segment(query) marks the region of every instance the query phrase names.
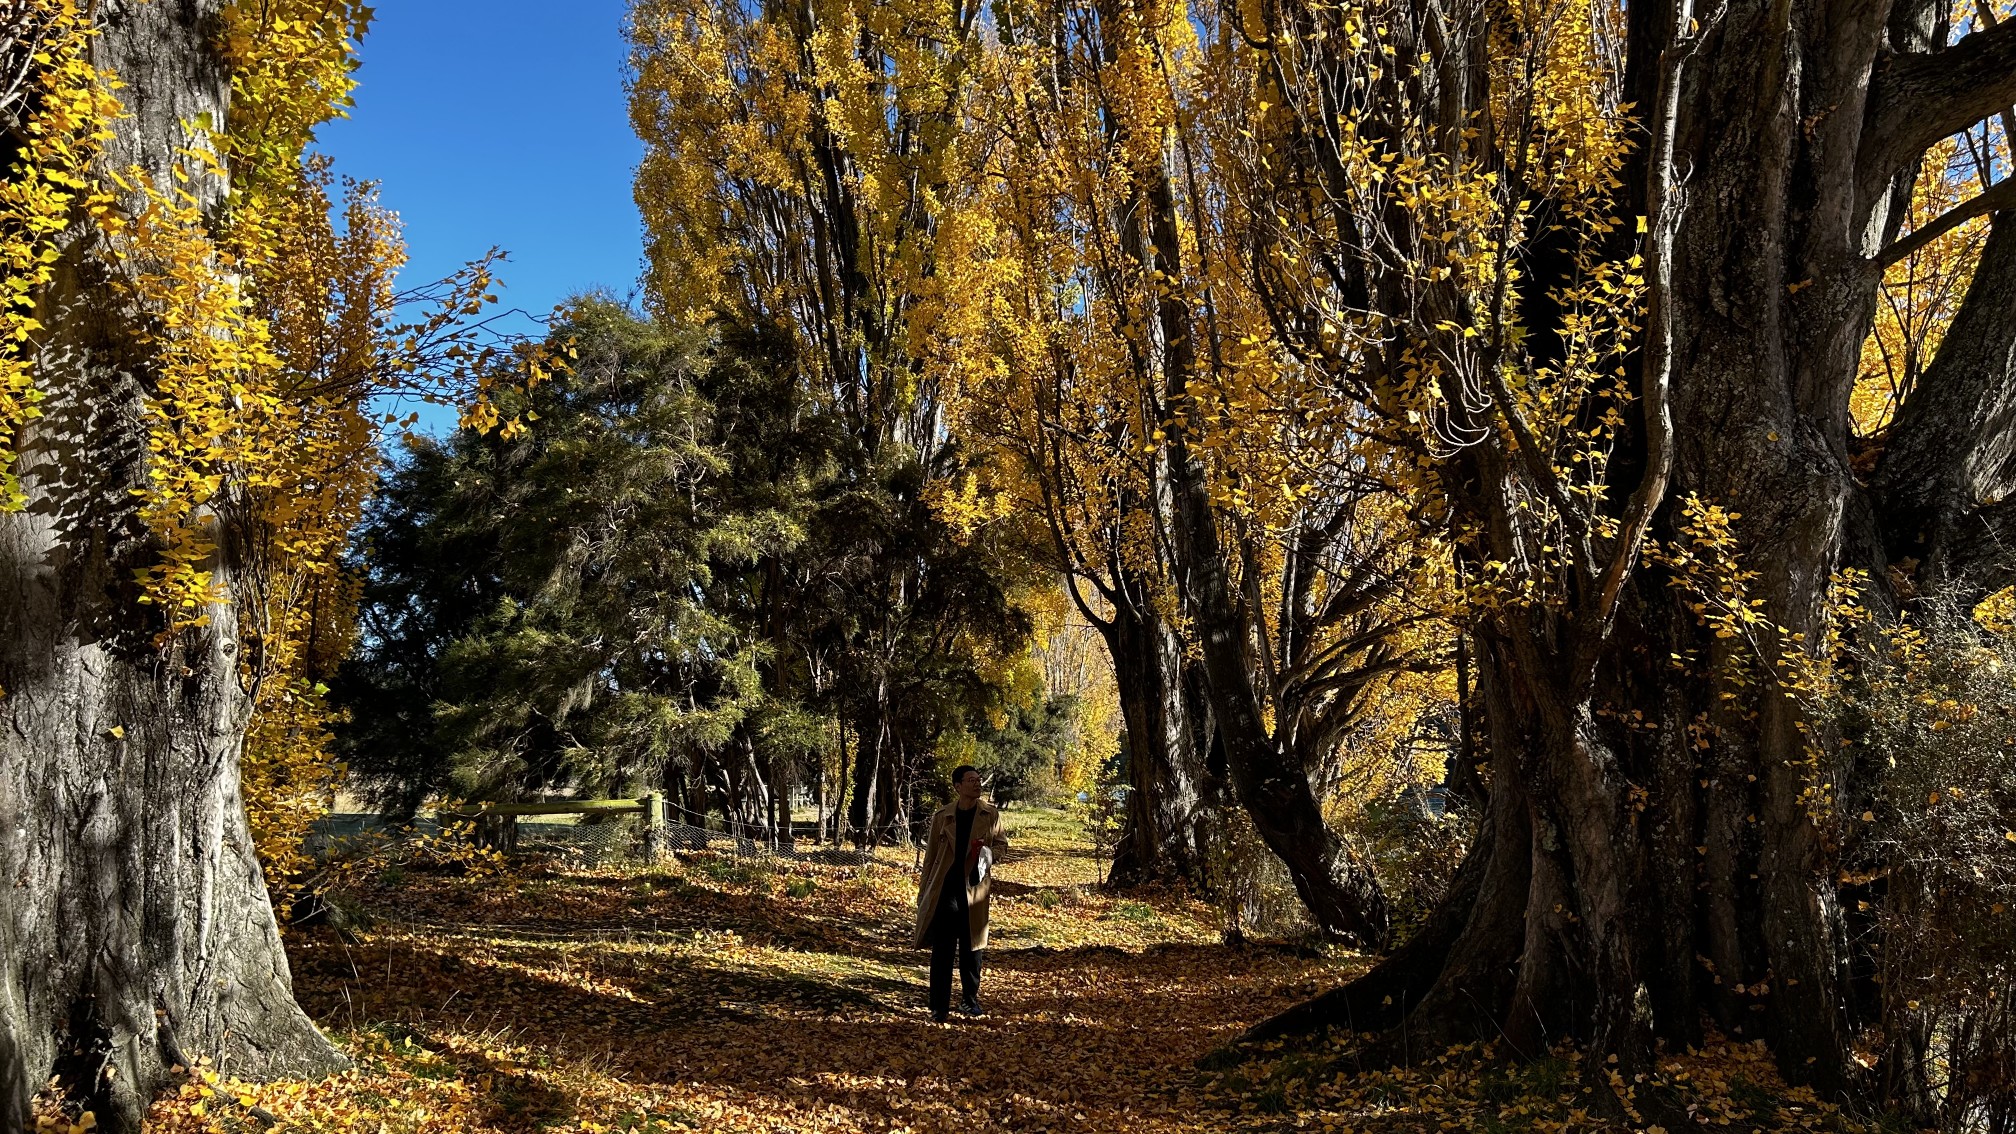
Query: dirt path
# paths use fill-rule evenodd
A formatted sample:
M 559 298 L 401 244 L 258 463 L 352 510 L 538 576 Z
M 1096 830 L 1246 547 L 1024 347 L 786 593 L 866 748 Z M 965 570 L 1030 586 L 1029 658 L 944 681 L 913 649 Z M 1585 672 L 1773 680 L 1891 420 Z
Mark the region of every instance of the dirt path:
M 1195 1131 L 1224 1129 L 1226 1115 L 1198 1112 L 1194 1060 L 1251 1022 L 1340 976 L 1352 963 L 1218 945 L 1209 911 L 1175 900 L 1116 899 L 1090 889 L 1096 867 L 1059 814 L 1009 811 L 1018 851 L 1002 864 L 983 993 L 987 1017 L 935 1025 L 923 1008 L 925 954 L 907 947 L 915 880 L 903 862 L 864 868 L 788 866 L 696 855 L 662 871 L 529 872 L 496 877 L 394 876 L 360 895 L 381 920 L 348 940 L 326 929 L 304 933 L 293 949 L 300 998 L 361 1057 L 348 1082 L 305 1089 L 300 1097 L 356 1111 L 357 1128 L 518 1130 L 903 1131 Z
M 155 1106 L 149 1128 L 165 1134 L 271 1131 L 329 1134 L 463 1132 L 832 1134 L 836 1132 L 1186 1134 L 1253 1132 L 1618 1134 L 1704 1127 L 1759 1131 L 1862 1130 L 1836 1109 L 1778 1082 L 1762 1047 L 1726 1043 L 1678 1054 L 1623 1091 L 1678 1117 L 1668 1128 L 1598 1105 L 1586 1069 L 1568 1048 L 1516 1065 L 1479 1050 L 1425 1053 L 1412 1068 L 1365 1069 L 1345 1046 L 1247 1052 L 1251 1060 L 1206 1076 L 1195 1063 L 1256 1020 L 1347 977 L 1362 961 L 1219 945 L 1210 911 L 1173 899 L 1099 894 L 1089 851 L 1058 812 L 1009 811 L 1018 854 L 1002 863 L 980 1019 L 933 1024 L 924 1008 L 925 954 L 908 948 L 916 879 L 901 861 L 862 867 L 786 865 L 697 854 L 655 870 L 388 871 L 354 894 L 379 920 L 361 931 L 301 930 L 289 940 L 300 997 L 357 1064 L 326 1082 L 242 1085 L 197 1067 L 180 1094 Z

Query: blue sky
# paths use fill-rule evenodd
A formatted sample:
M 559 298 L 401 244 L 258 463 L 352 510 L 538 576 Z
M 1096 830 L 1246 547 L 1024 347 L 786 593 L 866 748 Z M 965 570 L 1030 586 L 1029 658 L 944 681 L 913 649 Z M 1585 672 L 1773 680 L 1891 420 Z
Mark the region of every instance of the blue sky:
M 332 156 L 340 173 L 381 182 L 382 203 L 401 214 L 411 258 L 401 282 L 409 286 L 446 275 L 496 244 L 512 254 L 500 274 L 502 304 L 540 315 L 573 293 L 600 285 L 625 298 L 635 285 L 641 252 L 640 227 L 630 194 L 631 176 L 642 149 L 629 128 L 623 86 L 622 0 L 380 0 L 370 32 L 361 44 L 362 65 L 351 118 L 330 123 L 319 132 L 319 148 Z

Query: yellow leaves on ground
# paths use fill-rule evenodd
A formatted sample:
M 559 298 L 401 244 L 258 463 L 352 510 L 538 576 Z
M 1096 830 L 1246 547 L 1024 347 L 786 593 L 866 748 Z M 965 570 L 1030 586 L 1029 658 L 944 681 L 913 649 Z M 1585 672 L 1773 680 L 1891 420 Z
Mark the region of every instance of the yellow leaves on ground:
M 999 869 L 982 1020 L 933 1025 L 923 1007 L 925 953 L 908 947 L 916 881 L 897 851 L 868 868 L 774 864 L 715 855 L 694 855 L 662 870 L 524 874 L 496 881 L 416 874 L 364 896 L 389 921 L 348 941 L 321 930 L 294 943 L 297 992 L 358 1062 L 327 1082 L 219 1087 L 231 1100 L 175 1098 L 156 1105 L 150 1127 L 175 1134 L 239 1128 L 238 1090 L 294 1131 L 798 1131 L 1198 1130 L 1190 1062 L 1254 1019 L 1356 969 L 1356 958 L 1319 959 L 1271 949 L 1229 950 L 1213 942 L 1210 912 L 1181 902 L 1112 897 L 1087 888 L 1098 864 L 1051 812 L 1008 811 L 1017 849 Z
M 1749 1044 L 1714 1042 L 1703 1050 L 1658 1060 L 1654 1070 L 1627 1078 L 1612 1068 L 1584 1068 L 1581 1054 L 1566 1047 L 1517 1061 L 1495 1048 L 1455 1048 L 1408 1065 L 1367 1071 L 1361 1038 L 1348 1036 L 1287 1051 L 1273 1045 L 1257 1059 L 1211 1076 L 1199 1095 L 1208 1104 L 1234 1109 L 1243 1120 L 1233 1128 L 1322 1131 L 1337 1134 L 1427 1134 L 1434 1131 L 1518 1130 L 1544 1134 L 1664 1133 L 1652 1115 L 1667 1115 L 1673 1129 L 1739 1130 L 1759 1134 L 1804 1131 L 1872 1131 L 1804 1088 L 1785 1088 L 1762 1041 Z M 1594 1080 L 1607 1083 L 1621 1105 L 1599 1100 Z
M 347 938 L 319 930 L 294 942 L 297 991 L 356 1061 L 353 1068 L 322 1082 L 244 1085 L 199 1069 L 178 1095 L 154 1106 L 150 1128 L 170 1134 L 255 1129 L 382 1134 L 428 1131 L 687 1132 L 770 1134 L 1082 1131 L 1088 1134 L 1193 1134 L 1231 1130 L 1435 1131 L 1507 1127 L 1589 1133 L 1644 1128 L 1592 1118 L 1571 1052 L 1513 1069 L 1458 1051 L 1399 1072 L 1359 1073 L 1356 1042 L 1251 1052 L 1245 1062 L 1202 1073 L 1196 1065 L 1256 1020 L 1359 972 L 1361 959 L 1270 947 L 1230 949 L 1214 941 L 1210 912 L 1169 896 L 1097 893 L 1094 853 L 1055 811 L 1013 807 L 1005 813 L 1017 848 L 999 869 L 983 996 L 988 1016 L 936 1026 L 923 1009 L 925 953 L 908 947 L 915 879 L 896 851 L 866 868 L 784 864 L 701 853 L 656 870 L 522 873 L 501 878 L 414 873 L 355 894 L 388 920 Z M 1775 1130 L 1831 1128 L 1835 1116 L 1808 1096 L 1778 1088 L 1762 1051 L 1737 1046 L 1663 1062 L 1643 1092 L 1676 1099 L 1708 1125 Z

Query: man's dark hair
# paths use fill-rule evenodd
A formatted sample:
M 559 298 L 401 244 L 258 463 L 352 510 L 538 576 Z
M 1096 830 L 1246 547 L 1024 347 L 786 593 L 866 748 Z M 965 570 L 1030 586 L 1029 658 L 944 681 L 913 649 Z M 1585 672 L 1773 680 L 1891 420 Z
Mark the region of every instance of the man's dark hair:
M 955 786 L 962 782 L 966 775 L 970 773 L 977 773 L 978 769 L 969 764 L 962 764 L 952 771 L 950 782 Z

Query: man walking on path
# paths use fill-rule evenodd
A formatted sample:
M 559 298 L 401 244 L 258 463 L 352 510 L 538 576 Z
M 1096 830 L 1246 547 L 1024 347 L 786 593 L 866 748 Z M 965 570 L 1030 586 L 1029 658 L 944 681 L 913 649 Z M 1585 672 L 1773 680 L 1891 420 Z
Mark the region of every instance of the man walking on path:
M 986 947 L 992 862 L 1007 846 L 998 808 L 980 800 L 981 776 L 972 766 L 962 764 L 952 775 L 955 798 L 932 817 L 921 874 L 915 946 L 931 946 L 929 1004 L 934 1020 L 945 1021 L 950 1007 L 952 967 L 957 956 L 962 986 L 961 1011 L 977 1016 L 981 952 Z

